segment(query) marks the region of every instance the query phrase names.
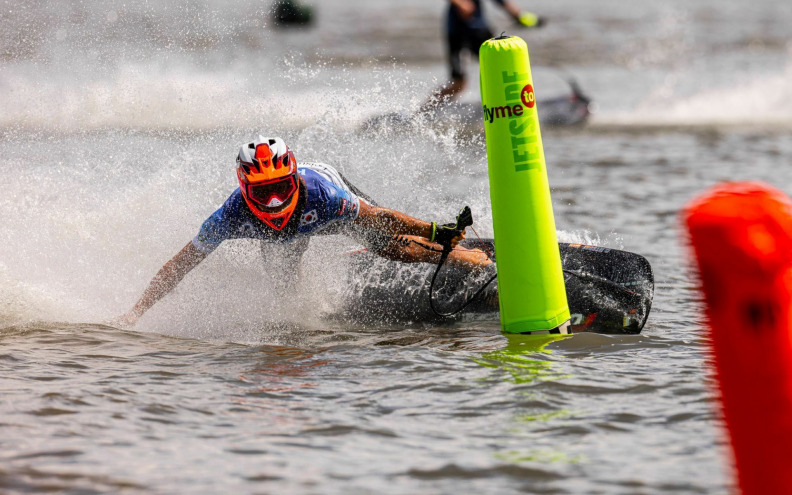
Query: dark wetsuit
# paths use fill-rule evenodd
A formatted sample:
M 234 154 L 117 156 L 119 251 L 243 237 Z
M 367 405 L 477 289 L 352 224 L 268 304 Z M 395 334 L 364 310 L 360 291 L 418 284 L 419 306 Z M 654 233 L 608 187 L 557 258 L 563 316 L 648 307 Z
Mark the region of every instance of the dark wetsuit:
M 451 77 L 454 81 L 464 79 L 465 75 L 461 62 L 460 54 L 463 49 L 469 49 L 472 55 L 478 57 L 479 49 L 482 43 L 494 36 L 485 21 L 481 4 L 481 0 L 472 0 L 476 7 L 475 11 L 469 19 L 463 19 L 453 5 L 449 6 L 446 29 Z M 502 6 L 505 0 L 492 0 Z

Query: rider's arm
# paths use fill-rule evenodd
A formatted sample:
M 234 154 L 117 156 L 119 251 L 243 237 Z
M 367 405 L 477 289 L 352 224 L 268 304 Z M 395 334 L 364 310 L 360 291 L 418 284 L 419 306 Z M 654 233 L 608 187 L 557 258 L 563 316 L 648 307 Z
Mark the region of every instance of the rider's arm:
M 521 13 L 521 11 L 518 6 L 508 0 L 504 0 L 501 6 L 504 10 L 515 19 L 519 20 Z
M 359 225 L 368 228 L 372 228 L 389 235 L 403 235 L 424 237 L 433 241 L 441 228 L 436 223 L 423 221 L 398 211 L 388 208 L 371 205 L 361 199 L 359 213 L 355 221 Z M 456 247 L 460 240 L 466 237 L 463 231 L 449 241 L 452 248 Z
M 151 281 L 139 300 L 130 311 L 112 322 L 121 326 L 133 326 L 143 314 L 159 300 L 171 291 L 183 278 L 190 271 L 204 259 L 226 239 L 229 235 L 231 223 L 238 213 L 241 200 L 238 189 L 226 201 L 223 206 L 216 211 L 204 221 L 197 235 L 169 261 L 163 266 Z
M 365 201 L 361 200 L 358 216 L 354 222 L 364 227 L 375 229 L 385 234 L 392 235 L 409 235 L 423 237 L 429 239 L 432 237 L 432 223 L 423 221 L 398 211 L 388 208 L 370 205 Z M 463 235 L 452 243 L 453 247 L 465 235 Z
M 392 209 L 373 206 L 364 201 L 360 201 L 360 211 L 356 220 L 358 224 L 368 228 L 373 228 L 394 237 L 386 247 L 377 253 L 383 257 L 407 263 L 421 262 L 430 263 L 439 263 L 443 249 L 442 245 L 429 241 L 432 234 L 432 224 L 415 218 Z M 458 242 L 464 237 L 464 232 L 450 241 L 453 248 L 447 260 L 451 264 L 458 264 L 469 268 L 486 266 L 491 263 L 489 256 L 477 249 L 467 249 L 457 246 Z
M 381 256 L 393 260 L 408 263 L 415 263 L 419 262 L 437 264 L 441 261 L 442 245 L 429 242 L 425 238 L 410 236 L 395 236 L 384 248 L 376 253 Z M 481 268 L 493 262 L 486 253 L 479 249 L 468 249 L 458 245 L 448 253 L 447 264 L 456 265 L 471 269 Z
M 197 249 L 191 241 L 169 261 L 163 266 L 151 281 L 141 297 L 131 311 L 119 318 L 119 323 L 123 325 L 132 325 L 151 307 L 159 300 L 171 291 L 182 280 L 184 276 L 208 256 Z

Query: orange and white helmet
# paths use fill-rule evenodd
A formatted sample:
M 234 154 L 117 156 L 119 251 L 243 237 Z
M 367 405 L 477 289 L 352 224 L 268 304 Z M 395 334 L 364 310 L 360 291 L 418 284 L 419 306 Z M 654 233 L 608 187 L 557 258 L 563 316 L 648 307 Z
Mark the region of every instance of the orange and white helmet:
M 257 140 L 242 146 L 237 157 L 237 174 L 242 194 L 247 204 L 256 217 L 275 230 L 282 230 L 288 222 L 296 208 L 299 195 L 299 182 L 296 159 L 283 140 L 279 137 L 267 138 L 260 136 Z

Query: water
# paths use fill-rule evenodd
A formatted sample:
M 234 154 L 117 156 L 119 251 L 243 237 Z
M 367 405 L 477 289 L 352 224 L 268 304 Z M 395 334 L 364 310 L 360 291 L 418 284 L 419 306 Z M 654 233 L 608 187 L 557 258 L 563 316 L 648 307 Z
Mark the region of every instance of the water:
M 463 204 L 471 204 L 480 236 L 492 235 L 483 141 L 470 130 L 419 128 L 407 133 L 359 133 L 359 123 L 377 113 L 414 109 L 445 76 L 440 30 L 443 3 L 412 0 L 396 3 L 317 1 L 318 24 L 310 30 L 280 31 L 265 23 L 267 3 L 215 0 L 200 2 L 4 2 L 0 16 L 0 214 L 0 492 L 186 493 L 725 493 L 734 488 L 721 420 L 715 403 L 702 309 L 679 227 L 679 209 L 709 186 L 725 180 L 763 180 L 791 194 L 792 54 L 788 31 L 792 9 L 786 2 L 671 2 L 534 2 L 529 7 L 551 19 L 546 29 L 520 33 L 529 41 L 539 97 L 564 90 L 563 78 L 571 73 L 598 105 L 587 127 L 543 132 L 559 236 L 644 254 L 656 269 L 657 289 L 653 311 L 641 336 L 580 335 L 542 347 L 500 335 L 496 321 L 475 321 L 442 328 L 421 325 L 360 327 L 331 317 L 338 306 L 340 253 L 356 246 L 344 237 L 312 241 L 298 295 L 282 294 L 254 245 L 243 241 L 225 244 L 128 331 L 106 326 L 105 321 L 129 309 L 158 268 L 192 237 L 201 223 L 234 189 L 233 160 L 239 145 L 258 133 L 282 135 L 302 160 L 326 160 L 384 204 L 427 219 L 450 220 Z M 511 28 L 493 5 L 487 6 L 494 27 Z

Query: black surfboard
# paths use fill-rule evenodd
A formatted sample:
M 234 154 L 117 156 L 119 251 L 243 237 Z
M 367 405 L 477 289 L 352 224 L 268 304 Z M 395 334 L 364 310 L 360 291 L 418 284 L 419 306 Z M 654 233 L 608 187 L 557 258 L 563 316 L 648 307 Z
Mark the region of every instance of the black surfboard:
M 386 260 L 365 251 L 350 253 L 351 268 L 346 286 L 344 316 L 362 323 L 436 322 L 455 321 L 461 318 L 498 319 L 497 280 L 492 280 L 479 295 L 470 300 L 495 274 L 495 264 L 477 273 L 455 267 L 443 266 L 437 278 L 433 292 L 434 304 L 439 313 L 450 313 L 470 301 L 463 311 L 453 317 L 440 317 L 432 308 L 429 301 L 431 280 L 437 266 L 426 264 L 407 264 Z M 644 326 L 650 312 L 654 291 L 654 279 L 651 266 L 643 256 L 626 251 L 579 244 L 559 243 L 571 320 L 571 332 L 590 332 L 620 334 L 638 334 Z M 466 247 L 477 247 L 487 251 L 494 259 L 494 245 L 492 239 L 474 240 L 466 239 L 461 244 Z

